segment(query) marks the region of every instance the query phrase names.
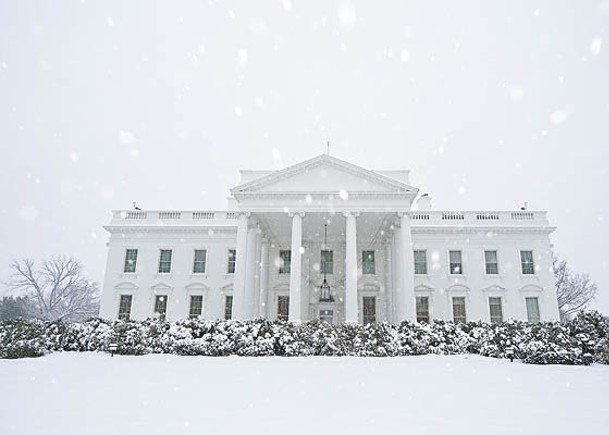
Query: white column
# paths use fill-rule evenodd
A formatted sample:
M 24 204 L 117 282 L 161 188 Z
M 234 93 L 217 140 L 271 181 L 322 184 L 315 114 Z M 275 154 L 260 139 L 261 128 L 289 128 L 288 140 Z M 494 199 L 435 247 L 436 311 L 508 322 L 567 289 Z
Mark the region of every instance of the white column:
M 238 218 L 237 243 L 236 252 L 236 261 L 233 285 L 233 307 L 232 318 L 239 320 L 245 318 L 245 290 L 246 268 L 247 244 L 247 238 L 249 217 L 249 213 L 239 213 Z
M 346 241 L 345 274 L 345 322 L 357 323 L 359 318 L 358 313 L 357 272 L 357 258 L 356 235 L 356 214 L 349 212 L 345 213 L 346 221 Z
M 247 245 L 246 266 L 245 291 L 245 319 L 252 319 L 254 315 L 255 282 L 256 264 L 255 265 L 256 255 L 256 233 L 257 229 L 254 227 L 249 227 L 247 234 Z
M 261 269 L 260 267 L 261 263 L 261 256 L 262 236 L 260 228 L 256 229 L 255 264 L 254 280 L 255 284 L 254 293 L 253 308 L 253 312 L 252 317 L 256 318 L 260 317 L 260 291 Z
M 261 242 L 260 274 L 260 284 L 259 307 L 259 316 L 264 318 L 268 317 L 267 307 L 268 299 L 268 267 L 269 245 L 269 241 L 263 238 Z
M 414 289 L 414 265 L 410 219 L 408 213 L 404 213 L 400 215 L 400 228 L 398 234 L 398 247 L 399 251 L 397 273 L 398 271 L 398 284 L 396 290 L 396 311 L 397 317 L 396 321 L 400 322 L 404 320 L 416 321 L 416 305 Z
M 290 321 L 301 322 L 302 279 L 301 281 L 301 257 L 302 235 L 302 218 L 305 213 L 294 213 L 292 216 L 291 253 L 291 269 L 289 291 L 289 315 L 288 317 Z
M 394 305 L 393 296 L 393 287 L 392 276 L 393 270 L 392 245 L 388 240 L 385 245 L 385 281 L 386 317 L 388 322 L 394 322 L 394 313 L 393 309 Z

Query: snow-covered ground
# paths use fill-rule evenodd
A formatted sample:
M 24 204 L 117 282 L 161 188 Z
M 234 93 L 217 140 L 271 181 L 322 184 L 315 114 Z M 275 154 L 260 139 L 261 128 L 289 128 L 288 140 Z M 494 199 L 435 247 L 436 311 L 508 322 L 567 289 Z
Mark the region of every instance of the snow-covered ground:
M 375 359 L 342 357 L 280 358 L 220 358 L 156 355 L 129 357 L 89 353 L 57 353 L 41 358 L 0 362 L 0 434 L 80 434 L 309 434 L 539 434 L 606 433 L 609 429 L 609 367 L 536 366 L 474 356 L 429 356 Z

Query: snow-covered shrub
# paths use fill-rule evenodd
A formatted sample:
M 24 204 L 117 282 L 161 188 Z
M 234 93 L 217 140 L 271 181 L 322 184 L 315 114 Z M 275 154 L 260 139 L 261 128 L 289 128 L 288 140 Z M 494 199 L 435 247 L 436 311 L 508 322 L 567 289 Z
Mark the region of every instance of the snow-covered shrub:
M 45 323 L 37 320 L 26 320 L 20 319 L 18 320 L 8 321 L 1 323 L 0 342 L 0 358 L 11 359 L 26 358 L 43 356 L 46 352 L 46 347 L 44 337 Z
M 140 355 L 150 353 L 168 353 L 186 355 L 224 356 L 229 355 L 252 356 L 308 356 L 313 355 L 336 356 L 346 355 L 379 357 L 432 354 L 476 354 L 498 358 L 506 358 L 506 349 L 512 346 L 516 358 L 533 364 L 584 364 L 584 353 L 592 354 L 594 361 L 609 363 L 609 326 L 606 318 L 595 312 L 586 312 L 567 323 L 549 322 L 531 324 L 525 322 L 509 321 L 499 324 L 472 322 L 461 324 L 437 320 L 429 324 L 405 322 L 396 325 L 383 322 L 364 325 L 356 324 L 333 325 L 316 320 L 300 323 L 262 319 L 238 321 L 191 319 L 173 322 L 155 320 L 135 321 L 111 321 L 92 319 L 84 323 L 45 322 L 33 320 L 12 321 L 0 323 L 0 358 L 16 358 L 42 355 L 46 351 L 107 351 L 111 342 L 117 343 L 117 354 Z

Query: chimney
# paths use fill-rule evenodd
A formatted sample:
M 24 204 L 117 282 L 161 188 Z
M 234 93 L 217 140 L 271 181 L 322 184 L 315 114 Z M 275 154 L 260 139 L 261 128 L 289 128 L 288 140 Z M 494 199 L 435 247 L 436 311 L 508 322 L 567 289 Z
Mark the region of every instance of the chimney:
M 417 204 L 419 212 L 420 211 L 430 211 L 431 209 L 431 197 L 426 193 L 425 192 L 418 200 L 416 204 Z

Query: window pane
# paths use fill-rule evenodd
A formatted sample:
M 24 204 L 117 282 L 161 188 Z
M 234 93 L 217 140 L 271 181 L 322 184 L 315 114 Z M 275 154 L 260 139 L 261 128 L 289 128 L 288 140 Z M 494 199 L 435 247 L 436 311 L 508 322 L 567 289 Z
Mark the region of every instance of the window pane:
M 207 250 L 195 250 L 194 252 L 194 256 L 193 273 L 206 273 L 206 258 Z
M 501 297 L 489 297 L 489 302 L 490 318 L 491 322 L 495 323 L 499 323 L 503 322 L 502 307 Z
M 155 299 L 155 309 L 154 313 L 155 317 L 162 321 L 166 320 L 167 299 L 167 295 L 157 295 Z
M 159 269 L 159 273 L 170 273 L 171 271 L 172 250 L 161 250 L 160 252 Z
M 415 270 L 415 274 L 427 274 L 427 259 L 426 250 L 415 250 L 414 253 Z
M 289 312 L 289 296 L 278 296 L 277 299 L 277 319 L 282 320 L 288 320 Z
M 525 299 L 526 301 L 527 316 L 529 322 L 535 323 L 540 321 L 540 315 L 538 297 L 528 297 Z
M 201 316 L 202 312 L 202 308 L 203 296 L 201 295 L 192 295 L 190 298 L 190 304 L 189 317 L 191 318 L 195 318 Z
M 227 295 L 225 299 L 225 318 L 226 320 L 230 320 L 232 318 L 232 314 L 233 296 L 231 295 Z
M 520 251 L 521 263 L 522 273 L 525 274 L 534 274 L 535 272 L 533 256 L 533 251 Z
M 486 274 L 498 274 L 498 272 L 497 251 L 485 251 Z
M 453 305 L 453 318 L 454 322 L 459 322 L 466 323 L 466 316 L 465 297 L 452 297 Z
M 291 250 L 280 250 L 279 261 L 280 266 L 279 269 L 279 273 L 282 274 L 287 274 L 291 273 Z
M 333 251 L 329 250 L 322 250 L 321 253 L 321 273 L 333 274 Z
M 136 249 L 127 249 L 126 251 L 124 268 L 124 272 L 127 273 L 133 273 L 136 271 L 136 267 L 138 250 Z
M 363 324 L 372 323 L 376 321 L 376 297 L 372 296 L 363 296 Z
M 233 274 L 235 273 L 236 259 L 236 250 L 234 249 L 229 249 L 228 252 L 228 258 L 227 273 L 229 274 Z
M 375 275 L 375 251 L 371 250 L 362 251 L 362 273 L 369 275 Z
M 416 304 L 417 322 L 424 323 L 429 323 L 430 320 L 429 315 L 429 298 L 425 296 L 426 297 L 416 297 Z
M 131 309 L 132 303 L 132 295 L 121 295 L 120 297 L 118 318 L 121 320 L 129 320 L 130 316 Z
M 449 251 L 450 271 L 451 274 L 462 274 L 463 272 L 462 268 L 462 264 L 461 251 L 460 250 L 457 250 L 453 251 Z

